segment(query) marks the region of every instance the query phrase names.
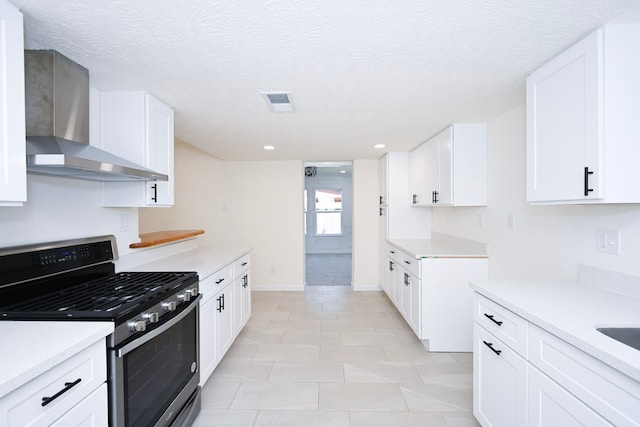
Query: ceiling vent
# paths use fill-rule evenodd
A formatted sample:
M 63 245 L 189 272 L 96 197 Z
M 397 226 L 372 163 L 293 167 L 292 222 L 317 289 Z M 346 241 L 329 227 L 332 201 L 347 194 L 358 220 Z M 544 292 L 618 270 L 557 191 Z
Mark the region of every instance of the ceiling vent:
M 282 113 L 293 112 L 293 104 L 291 94 L 290 92 L 261 92 L 264 98 L 274 113 Z

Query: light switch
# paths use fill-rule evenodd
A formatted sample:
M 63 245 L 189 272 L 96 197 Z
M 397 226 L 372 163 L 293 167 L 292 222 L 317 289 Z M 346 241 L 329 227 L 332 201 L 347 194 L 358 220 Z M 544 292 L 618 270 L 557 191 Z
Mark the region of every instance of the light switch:
M 597 229 L 596 232 L 596 250 L 599 252 L 608 253 L 618 255 L 620 255 L 620 230 Z

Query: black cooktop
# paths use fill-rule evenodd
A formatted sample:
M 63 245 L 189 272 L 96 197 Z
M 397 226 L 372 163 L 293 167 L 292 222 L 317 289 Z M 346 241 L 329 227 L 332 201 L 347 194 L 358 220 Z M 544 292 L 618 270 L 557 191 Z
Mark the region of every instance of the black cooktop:
M 118 319 L 153 305 L 163 298 L 195 283 L 199 279 L 196 272 L 122 272 L 106 277 L 100 278 L 36 296 L 4 306 L 0 306 L 0 320 L 55 320 L 60 319 L 93 320 Z

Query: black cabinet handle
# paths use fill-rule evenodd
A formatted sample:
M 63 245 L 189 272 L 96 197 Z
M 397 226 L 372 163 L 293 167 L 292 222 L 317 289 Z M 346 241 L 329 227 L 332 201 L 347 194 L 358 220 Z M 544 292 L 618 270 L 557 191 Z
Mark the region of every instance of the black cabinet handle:
M 594 173 L 593 171 L 589 171 L 589 167 L 585 167 L 584 170 L 584 196 L 588 196 L 590 191 L 591 192 L 595 190 L 589 188 L 589 175 L 593 175 Z
M 504 323 L 502 321 L 498 321 L 494 319 L 494 315 L 490 315 L 486 313 L 484 313 L 485 318 L 486 317 L 499 326 L 500 326 Z
M 248 276 L 246 273 L 243 277 L 243 285 L 242 285 L 245 289 L 248 285 Z
M 418 195 L 417 194 L 413 194 L 412 198 L 412 202 L 413 204 L 417 204 Z
M 221 310 L 224 310 L 225 302 L 225 296 L 223 293 L 221 296 Z
M 409 265 L 412 263 L 409 261 L 404 260 L 404 264 L 405 262 L 408 266 Z
M 241 266 L 245 266 L 249 263 L 248 262 L 245 262 L 241 263 Z
M 394 271 L 394 269 L 393 265 L 394 265 L 393 261 L 389 261 L 389 271 Z
M 483 340 L 483 343 L 497 355 L 500 355 L 502 351 L 501 350 L 497 350 L 494 348 L 492 343 L 489 343 Z
M 157 184 L 153 184 L 151 187 L 153 190 L 153 196 L 151 198 L 152 201 L 156 203 L 157 203 Z
M 221 312 L 223 307 L 222 304 L 222 300 L 221 302 L 222 297 L 221 296 L 217 298 L 218 305 L 217 310 L 219 312 Z
M 434 191 L 434 203 L 438 203 L 439 201 L 439 193 L 438 191 Z
M 81 378 L 78 378 L 78 379 L 72 382 L 66 382 L 64 383 L 65 387 L 52 396 L 50 397 L 42 397 L 42 402 L 41 404 L 43 407 L 47 405 L 62 395 L 81 382 Z
M 224 278 L 221 278 L 214 283 L 218 284 L 222 283 L 224 280 Z
M 405 272 L 404 275 L 404 282 L 405 286 L 406 286 L 410 285 L 409 274 Z
M 379 209 L 379 216 L 383 216 L 384 214 L 384 209 L 385 208 L 381 207 Z
M 383 196 L 379 196 L 379 204 L 382 205 L 383 203 Z

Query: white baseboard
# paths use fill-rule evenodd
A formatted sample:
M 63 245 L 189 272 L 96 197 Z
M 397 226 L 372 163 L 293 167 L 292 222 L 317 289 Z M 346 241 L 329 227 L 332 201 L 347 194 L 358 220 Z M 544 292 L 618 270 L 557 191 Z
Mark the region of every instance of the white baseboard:
M 377 284 L 352 284 L 352 289 L 355 291 L 382 291 L 382 288 Z
M 257 285 L 253 282 L 251 285 L 253 291 L 304 291 L 304 285 L 297 285 L 293 286 L 289 285 L 280 285 L 276 284 L 270 285 Z

